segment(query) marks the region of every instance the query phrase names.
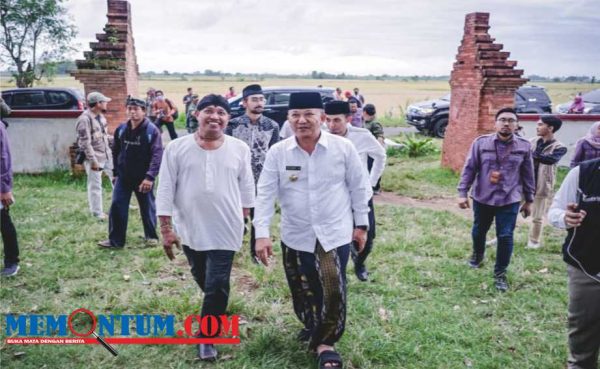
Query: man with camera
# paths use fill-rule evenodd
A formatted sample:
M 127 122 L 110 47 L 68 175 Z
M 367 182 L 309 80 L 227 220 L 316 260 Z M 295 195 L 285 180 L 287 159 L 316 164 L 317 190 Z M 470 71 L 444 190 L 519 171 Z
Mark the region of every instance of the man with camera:
M 175 140 L 178 136 L 175 130 L 174 122 L 178 117 L 178 111 L 175 105 L 168 99 L 164 95 L 163 91 L 157 90 L 155 93 L 156 98 L 152 105 L 153 115 L 156 116 L 155 124 L 161 129 L 164 124 L 166 126 L 171 140 Z
M 103 211 L 102 196 L 102 173 L 104 172 L 112 182 L 112 153 L 110 148 L 107 130 L 107 122 L 104 114 L 111 99 L 98 92 L 90 92 L 87 97 L 88 109 L 83 113 L 79 117 L 76 124 L 77 136 L 77 142 L 79 149 L 77 162 L 84 165 L 87 176 L 87 190 L 89 206 L 92 216 L 100 220 L 105 220 L 107 217 Z

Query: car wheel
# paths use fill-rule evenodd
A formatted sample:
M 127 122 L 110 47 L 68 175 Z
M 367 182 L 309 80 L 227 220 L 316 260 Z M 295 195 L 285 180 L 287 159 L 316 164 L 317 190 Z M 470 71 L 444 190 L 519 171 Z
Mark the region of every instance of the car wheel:
M 448 124 L 448 118 L 442 118 L 438 120 L 437 120 L 435 124 L 434 123 L 433 134 L 436 136 L 440 138 L 444 138 L 446 129 Z

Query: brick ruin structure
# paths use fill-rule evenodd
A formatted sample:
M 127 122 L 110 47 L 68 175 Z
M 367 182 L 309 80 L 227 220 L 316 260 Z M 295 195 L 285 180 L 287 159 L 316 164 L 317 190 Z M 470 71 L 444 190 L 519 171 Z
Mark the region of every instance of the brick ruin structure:
M 108 20 L 103 33 L 96 34 L 97 42 L 90 42 L 91 51 L 84 52 L 85 59 L 76 61 L 77 69 L 70 74 L 83 83 L 86 95 L 93 91 L 99 91 L 113 100 L 108 105 L 107 119 L 110 133 L 121 123 L 127 120 L 125 102 L 128 96 L 138 96 L 138 77 L 139 73 L 132 30 L 130 4 L 124 0 L 107 0 L 108 8 L 107 16 Z
M 471 13 L 466 15 L 463 38 L 451 74 L 450 82 L 451 88 L 451 100 L 448 124 L 443 144 L 442 161 L 442 166 L 457 171 L 462 170 L 470 145 L 474 139 L 480 135 L 494 132 L 494 115 L 501 107 L 514 107 L 514 97 L 516 89 L 526 83 L 527 79 L 522 78 L 523 70 L 515 69 L 517 62 L 508 60 L 510 53 L 503 50 L 503 44 L 494 43 L 495 39 L 488 34 L 489 27 L 489 13 Z

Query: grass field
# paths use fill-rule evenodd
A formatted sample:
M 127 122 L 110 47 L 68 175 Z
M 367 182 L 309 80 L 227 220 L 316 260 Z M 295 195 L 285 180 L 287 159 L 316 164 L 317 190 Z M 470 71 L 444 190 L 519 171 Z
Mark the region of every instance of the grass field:
M 144 79 L 139 80 L 139 88 L 140 96 L 144 95 L 146 90 L 150 87 L 163 90 L 166 96 L 172 99 L 182 111 L 183 107 L 182 99 L 187 87 L 193 87 L 194 91 L 202 96 L 209 93 L 225 94 L 229 86 L 234 86 L 237 92 L 241 92 L 244 86 L 253 83 L 259 83 L 263 86 L 315 86 L 319 84 L 328 87 L 339 87 L 343 90 L 349 90 L 358 86 L 368 102 L 375 104 L 378 110 L 378 116 L 386 126 L 402 125 L 404 120 L 403 116 L 407 106 L 412 103 L 440 97 L 450 92 L 449 83 L 444 81 L 418 81 L 414 82 L 365 80 L 325 80 L 303 79 L 268 79 L 260 81 L 250 80 L 212 78 L 210 77 L 200 78 L 191 76 L 185 79 L 168 78 Z M 598 87 L 589 84 L 575 83 L 543 83 L 554 105 L 570 101 L 577 92 L 590 90 Z M 65 76 L 58 76 L 51 83 L 41 82 L 50 86 L 75 87 L 83 89 L 83 85 L 73 78 Z M 0 84 L 0 88 L 13 87 L 8 84 L 8 80 L 4 79 Z
M 372 279 L 367 283 L 358 282 L 349 266 L 348 313 L 346 333 L 337 347 L 345 360 L 346 368 L 433 369 L 475 368 L 486 369 L 562 369 L 566 358 L 566 273 L 559 251 L 564 232 L 546 228 L 543 249 L 525 250 L 527 227 L 520 224 L 516 231 L 516 247 L 509 274 L 510 292 L 501 295 L 493 288 L 492 271 L 495 252 L 490 248 L 482 270 L 470 270 L 464 263 L 470 252 L 470 219 L 448 211 L 382 205 L 377 207 L 378 235 L 369 263 Z M 93 221 L 88 215 L 84 180 L 72 178 L 68 173 L 58 172 L 40 176 L 18 175 L 15 179 L 16 204 L 11 212 L 19 231 L 23 268 L 17 277 L 2 280 L 0 294 L 2 314 L 67 314 L 78 307 L 85 307 L 98 314 L 175 314 L 178 319 L 199 311 L 201 296 L 191 276 L 184 256 L 179 254 L 175 262 L 168 262 L 161 247 L 149 248 L 143 246 L 141 225 L 137 211 L 131 209 L 127 248 L 119 251 L 101 250 L 94 244 L 107 236 L 107 224 Z M 246 243 L 235 259 L 229 314 L 240 314 L 247 322 L 241 329 L 241 345 L 220 348 L 221 360 L 213 364 L 196 362 L 194 346 L 117 346 L 121 354 L 115 359 L 99 346 L 17 346 L 0 344 L 0 356 L 2 368 L 284 368 L 297 369 L 316 368 L 314 360 L 294 338 L 300 327 L 293 314 L 289 293 L 276 246 L 277 261 L 267 269 L 250 263 Z M 438 153 L 423 158 L 409 159 L 401 155 L 391 159 L 383 180 L 384 189 L 410 196 L 452 194 L 457 175 L 440 169 Z M 3 318 L 0 339 L 6 338 Z M 105 206 L 109 205 L 109 195 L 105 193 Z

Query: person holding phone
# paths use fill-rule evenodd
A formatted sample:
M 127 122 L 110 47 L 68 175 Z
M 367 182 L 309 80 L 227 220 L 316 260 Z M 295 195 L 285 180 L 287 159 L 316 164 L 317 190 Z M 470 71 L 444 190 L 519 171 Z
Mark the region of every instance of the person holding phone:
M 568 234 L 563 245 L 563 258 L 567 265 L 569 301 L 568 306 L 568 336 L 569 354 L 567 368 L 572 369 L 597 369 L 600 349 L 600 242 L 600 158 L 584 162 L 572 169 L 565 178 L 555 197 L 548 213 L 548 220 L 555 227 L 568 230 Z
M 462 172 L 458 188 L 459 197 L 458 204 L 462 210 L 470 207 L 468 195 L 472 185 L 471 196 L 473 200 L 474 221 L 472 231 L 473 251 L 468 263 L 471 268 L 479 268 L 483 263 L 486 244 L 486 235 L 494 219 L 496 220 L 497 252 L 494 270 L 494 281 L 496 289 L 501 292 L 508 291 L 507 272 L 513 250 L 513 235 L 519 210 L 525 218 L 530 215 L 535 192 L 531 142 L 514 134 L 518 126 L 518 116 L 514 108 L 502 108 L 495 114 L 495 133 L 479 136 L 472 144 Z M 520 207 L 523 196 L 526 202 Z

